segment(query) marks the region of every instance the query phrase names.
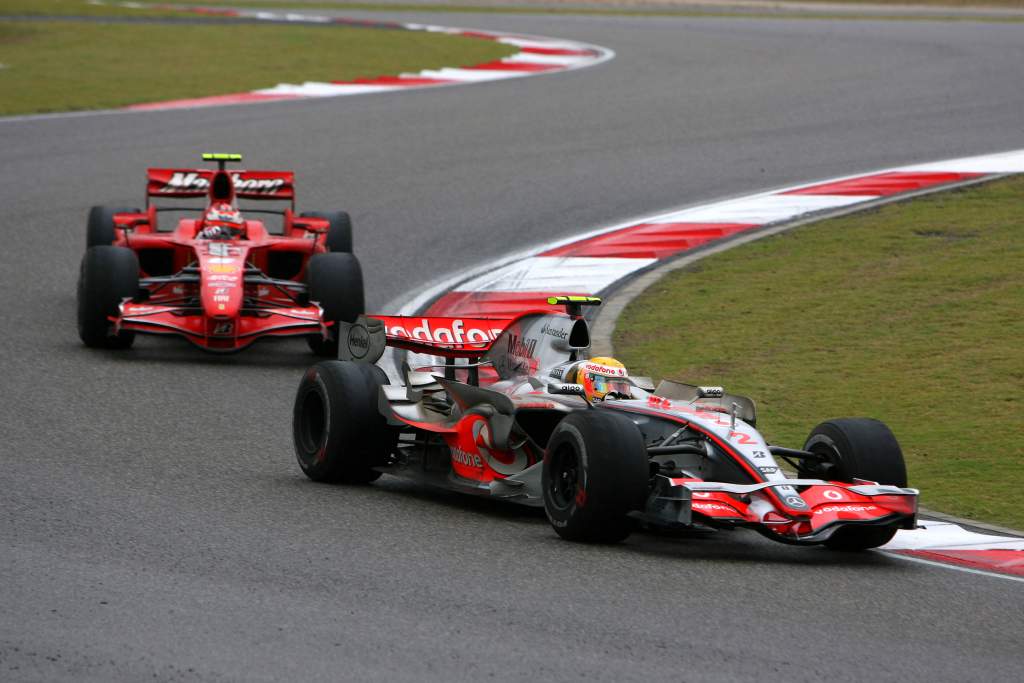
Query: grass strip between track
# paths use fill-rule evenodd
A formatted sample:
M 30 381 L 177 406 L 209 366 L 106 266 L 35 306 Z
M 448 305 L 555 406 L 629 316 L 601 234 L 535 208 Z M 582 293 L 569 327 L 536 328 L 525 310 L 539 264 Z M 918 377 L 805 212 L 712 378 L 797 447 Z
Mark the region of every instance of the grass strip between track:
M 1018 503 L 1024 486 L 1024 205 L 1024 178 L 1018 177 L 812 224 L 703 259 L 658 281 L 624 309 L 613 338 L 617 355 L 637 374 L 718 385 L 758 401 L 759 425 L 771 443 L 800 447 L 812 426 L 829 417 L 868 416 L 884 420 L 897 435 L 908 463 L 911 485 L 922 489 L 922 506 L 967 517 L 1024 529 L 1024 511 Z
M 345 11 L 490 13 L 501 14 L 534 14 L 616 16 L 668 16 L 702 18 L 780 19 L 907 21 L 974 21 L 1016 23 L 1024 22 L 1024 16 L 992 14 L 983 16 L 957 13 L 956 9 L 969 7 L 975 9 L 1024 8 L 1022 0 L 997 0 L 993 3 L 944 0 L 930 7 L 936 11 L 900 13 L 891 11 L 882 13 L 857 8 L 858 0 L 839 0 L 853 7 L 848 10 L 837 10 L 825 2 L 819 10 L 812 5 L 796 10 L 782 10 L 767 1 L 763 10 L 753 7 L 734 7 L 709 5 L 705 7 L 659 7 L 651 5 L 598 7 L 568 3 L 562 6 L 522 4 L 481 5 L 452 3 L 350 2 L 327 0 L 172 0 L 174 5 L 208 7 L 222 7 L 305 12 L 320 10 Z M 40 15 L 45 14 L 168 16 L 168 10 L 154 9 L 144 2 L 137 8 L 125 8 L 110 0 L 111 5 L 89 5 L 86 0 L 0 0 L 0 14 Z M 908 4 L 924 7 L 931 3 L 913 2 Z
M 425 32 L 304 25 L 179 25 L 152 23 L 128 24 L 80 22 L 0 22 L 0 115 L 110 108 L 136 103 L 224 94 L 271 87 L 282 82 L 345 80 L 483 63 L 513 54 L 516 48 L 493 41 Z

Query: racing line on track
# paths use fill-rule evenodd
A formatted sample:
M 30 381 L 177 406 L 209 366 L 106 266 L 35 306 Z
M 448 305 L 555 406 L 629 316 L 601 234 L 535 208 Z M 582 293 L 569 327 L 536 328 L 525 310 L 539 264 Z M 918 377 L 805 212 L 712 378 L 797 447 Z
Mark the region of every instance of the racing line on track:
M 780 226 L 828 212 L 974 180 L 985 180 L 1006 174 L 1024 173 L 1024 149 L 1009 152 L 893 168 L 871 173 L 820 181 L 639 218 L 523 252 L 477 267 L 432 287 L 395 311 L 404 315 L 487 317 L 508 317 L 525 308 L 550 308 L 545 299 L 552 294 L 606 295 L 633 276 L 704 245 Z M 900 531 L 882 550 L 911 560 L 1024 582 L 1024 538 L 976 533 L 949 522 L 926 520 L 914 531 Z

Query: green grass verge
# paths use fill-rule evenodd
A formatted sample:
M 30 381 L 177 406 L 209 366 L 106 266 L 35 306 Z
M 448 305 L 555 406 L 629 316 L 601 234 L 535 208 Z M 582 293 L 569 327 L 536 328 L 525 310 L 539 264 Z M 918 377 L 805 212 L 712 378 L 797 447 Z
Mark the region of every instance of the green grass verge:
M 167 9 L 155 9 L 151 7 L 142 7 L 130 8 L 113 5 L 97 5 L 91 4 L 85 0 L 0 0 L 0 16 L 109 16 L 156 17 L 181 16 L 181 12 Z
M 611 16 L 660 16 L 763 19 L 823 19 L 907 21 L 987 21 L 1016 23 L 1024 21 L 1022 17 L 992 17 L 980 18 L 952 13 L 944 15 L 936 14 L 925 15 L 917 13 L 897 14 L 829 10 L 829 0 L 822 0 L 821 10 L 812 6 L 796 11 L 780 11 L 767 1 L 763 12 L 749 7 L 738 9 L 711 5 L 682 8 L 645 6 L 635 7 L 613 6 L 609 7 L 577 6 L 570 3 L 560 6 L 523 4 L 489 5 L 430 3 L 349 2 L 334 0 L 299 0 L 290 2 L 279 0 L 221 0 L 215 3 L 207 0 L 178 0 L 175 4 L 187 5 L 245 7 L 257 9 L 332 10 L 336 11 L 355 10 L 390 12 L 407 11 L 413 12 L 535 14 Z M 935 9 L 966 7 L 981 8 L 991 6 L 984 2 L 940 0 Z M 1002 7 L 1022 7 L 1024 3 L 1019 0 L 993 0 L 995 5 Z M 927 5 L 932 3 L 921 1 L 907 4 Z M 54 2 L 74 2 L 77 0 L 50 0 Z M 839 0 L 849 3 L 862 4 L 855 0 Z
M 1024 179 L 1018 177 L 974 188 L 940 194 L 804 227 L 713 256 L 663 278 L 627 307 L 613 337 L 617 354 L 635 373 L 727 387 L 758 400 L 759 426 L 772 443 L 800 447 L 813 425 L 830 417 L 867 416 L 882 419 L 894 430 L 907 458 L 911 484 L 922 489 L 922 505 L 957 515 L 1024 528 L 1024 510 L 1019 503 L 1024 480 Z
M 1004 16 L 979 17 L 953 14 L 885 14 L 868 12 L 832 11 L 828 9 L 829 0 L 823 0 L 822 10 L 813 10 L 813 5 L 798 11 L 777 11 L 767 2 L 765 12 L 749 8 L 739 9 L 709 5 L 705 8 L 641 7 L 609 7 L 575 6 L 569 3 L 563 6 L 513 5 L 431 4 L 372 2 L 351 2 L 328 0 L 176 0 L 173 4 L 185 6 L 224 7 L 275 10 L 314 11 L 318 10 L 351 11 L 466 13 L 532 14 L 615 16 L 663 16 L 707 18 L 783 19 L 918 21 L 977 21 L 1011 23 L 1023 23 L 1024 17 Z M 173 10 L 152 8 L 143 3 L 141 7 L 127 8 L 117 5 L 91 5 L 85 0 L 0 0 L 0 15 L 44 15 L 131 16 L 165 17 L 179 15 Z M 1024 7 L 1024 0 L 994 0 L 978 3 L 967 0 L 917 0 L 905 4 L 930 5 L 939 10 L 946 8 Z M 859 0 L 837 0 L 850 4 L 868 4 Z
M 222 94 L 271 87 L 280 82 L 327 81 L 396 74 L 424 69 L 476 64 L 514 54 L 515 48 L 496 42 L 434 33 L 336 27 L 261 25 L 222 25 L 98 24 L 79 22 L 0 22 L 0 115 L 7 115 L 118 107 L 133 103 Z

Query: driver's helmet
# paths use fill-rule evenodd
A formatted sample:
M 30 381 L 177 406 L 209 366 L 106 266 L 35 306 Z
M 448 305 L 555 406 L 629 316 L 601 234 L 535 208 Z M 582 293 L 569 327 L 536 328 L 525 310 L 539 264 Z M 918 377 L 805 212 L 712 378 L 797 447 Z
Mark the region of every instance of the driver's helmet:
M 232 237 L 243 233 L 244 221 L 239 210 L 230 204 L 221 202 L 211 205 L 205 215 L 203 223 L 205 234 L 225 237 Z
M 624 365 L 616 359 L 609 357 L 597 357 L 577 363 L 574 382 L 584 387 L 588 400 L 602 400 L 611 395 L 624 398 L 632 398 L 632 383 L 629 379 L 628 373 Z

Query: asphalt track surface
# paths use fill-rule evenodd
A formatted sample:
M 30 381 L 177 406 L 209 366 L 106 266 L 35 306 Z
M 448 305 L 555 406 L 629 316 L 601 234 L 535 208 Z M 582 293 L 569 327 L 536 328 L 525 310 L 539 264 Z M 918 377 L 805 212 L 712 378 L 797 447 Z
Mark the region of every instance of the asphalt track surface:
M 1024 668 L 1022 584 L 911 563 L 876 553 L 855 556 L 777 545 L 745 532 L 684 539 L 639 535 L 614 548 L 559 542 L 541 515 L 513 507 L 426 490 L 387 479 L 367 488 L 338 488 L 306 482 L 293 460 L 289 432 L 293 390 L 311 358 L 300 341 L 265 346 L 231 357 L 207 356 L 179 341 L 141 338 L 129 353 L 84 350 L 74 331 L 74 288 L 88 205 L 139 201 L 145 165 L 193 165 L 200 150 L 244 151 L 251 167 L 296 168 L 301 207 L 352 211 L 372 309 L 441 275 L 534 243 L 653 211 L 786 184 L 895 165 L 1022 147 L 1024 37 L 1019 26 L 975 23 L 847 22 L 395 14 L 399 18 L 574 38 L 612 47 L 618 59 L 589 70 L 467 87 L 185 112 L 111 115 L 0 123 L 0 218 L 3 301 L 0 501 L 0 680 L 683 680 L 1014 680 Z

